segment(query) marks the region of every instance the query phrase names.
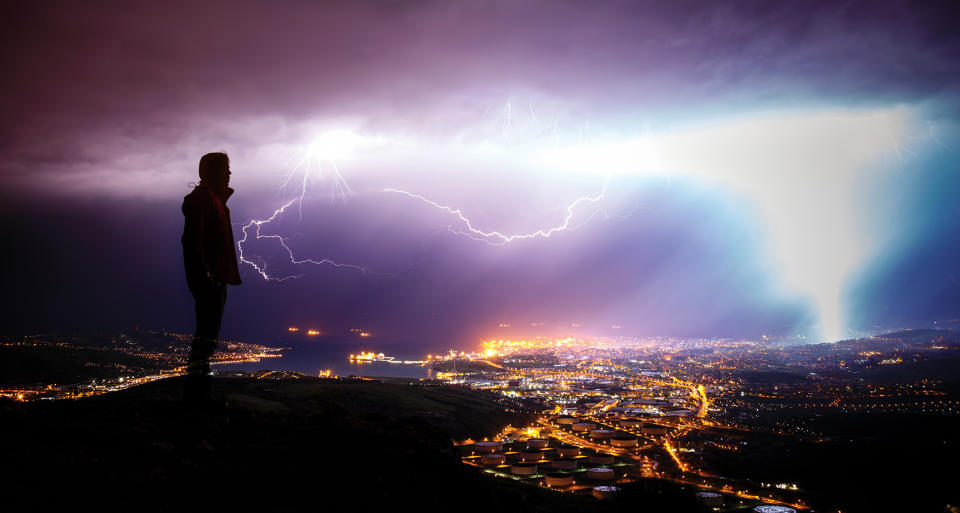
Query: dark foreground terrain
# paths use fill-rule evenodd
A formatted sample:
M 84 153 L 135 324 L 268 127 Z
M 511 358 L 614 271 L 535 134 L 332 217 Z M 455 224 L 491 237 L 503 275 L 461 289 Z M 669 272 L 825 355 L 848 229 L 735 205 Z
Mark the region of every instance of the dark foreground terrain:
M 179 400 L 182 381 L 176 377 L 93 398 L 69 401 L 4 402 L 1 408 L 4 511 L 230 511 L 369 511 L 381 508 L 460 511 L 624 511 L 645 504 L 645 510 L 697 510 L 690 492 L 642 484 L 625 491 L 620 499 L 604 501 L 562 494 L 484 475 L 461 463 L 452 441 L 493 435 L 507 424 L 522 425 L 527 419 L 524 414 L 507 412 L 495 396 L 468 389 L 416 382 L 336 380 L 303 377 L 274 379 L 216 378 L 214 392 L 228 402 L 203 422 L 185 414 Z

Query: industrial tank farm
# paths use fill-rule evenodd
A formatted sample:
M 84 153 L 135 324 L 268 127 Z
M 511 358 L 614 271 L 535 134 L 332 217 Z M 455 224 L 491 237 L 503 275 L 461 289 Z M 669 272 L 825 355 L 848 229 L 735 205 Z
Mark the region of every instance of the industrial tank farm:
M 619 493 L 622 487 L 643 478 L 656 477 L 663 462 L 676 457 L 669 442 L 676 428 L 659 419 L 655 422 L 636 418 L 621 419 L 601 416 L 582 417 L 566 415 L 541 417 L 538 426 L 525 428 L 507 428 L 490 441 L 476 442 L 469 440 L 459 445 L 463 462 L 495 476 L 519 481 L 561 492 L 588 495 L 600 499 L 609 498 Z M 690 493 L 705 508 L 722 508 L 726 502 L 724 493 L 736 493 L 726 490 L 704 488 Z M 728 504 L 740 503 L 744 509 L 758 513 L 795 513 L 795 509 L 769 503 L 754 507 L 743 501 L 756 499 L 735 494 Z M 671 448 L 668 452 L 660 450 L 664 446 Z
M 568 437 L 577 422 L 569 418 L 564 420 L 563 429 L 543 427 L 538 436 L 530 436 L 526 431 L 509 430 L 499 437 L 500 441 L 466 442 L 460 446 L 464 462 L 498 476 L 533 483 L 542 486 L 571 493 L 596 494 L 593 489 L 599 484 L 625 483 L 635 480 L 639 475 L 637 436 L 626 434 L 609 428 L 588 429 L 597 424 L 592 422 L 578 422 L 586 426 L 578 427 L 576 440 Z M 624 447 L 615 447 L 612 443 L 616 437 Z M 619 455 L 609 451 L 620 451 Z

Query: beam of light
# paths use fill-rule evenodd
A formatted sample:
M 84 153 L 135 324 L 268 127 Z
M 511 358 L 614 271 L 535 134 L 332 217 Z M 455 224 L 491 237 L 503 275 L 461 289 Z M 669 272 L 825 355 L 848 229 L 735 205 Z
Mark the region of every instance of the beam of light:
M 299 189 L 297 196 L 278 207 L 267 219 L 252 219 L 241 227 L 243 236 L 237 243 L 240 262 L 250 265 L 265 281 L 285 281 L 302 275 L 271 276 L 267 271 L 267 265 L 264 259 L 254 256 L 244 256 L 243 245 L 249 240 L 251 228 L 255 240 L 268 239 L 277 241 L 288 257 L 290 262 L 295 265 L 311 264 L 316 265 L 326 265 L 341 269 L 350 269 L 366 273 L 368 269 L 359 265 L 339 263 L 328 258 L 316 259 L 309 258 L 299 259 L 286 243 L 288 239 L 278 235 L 264 235 L 260 232 L 262 227 L 274 221 L 296 202 L 300 220 L 302 221 L 302 204 L 312 183 L 323 179 L 325 171 L 329 171 L 331 184 L 329 191 L 331 201 L 341 200 L 345 203 L 354 193 L 340 172 L 337 162 L 351 157 L 355 148 L 360 143 L 360 137 L 352 132 L 344 130 L 337 130 L 324 133 L 315 138 L 304 148 L 292 156 L 287 163 L 294 162 L 280 184 L 280 188 L 285 190 L 294 182 Z
M 912 153 L 907 135 L 914 116 L 906 107 L 858 111 L 842 109 L 743 116 L 640 137 L 601 140 L 572 146 L 542 149 L 537 158 L 555 169 L 597 170 L 605 174 L 624 175 L 659 174 L 690 177 L 743 194 L 746 208 L 756 210 L 758 227 L 768 240 L 763 252 L 769 252 L 780 282 L 788 292 L 808 297 L 818 315 L 818 336 L 827 342 L 848 336 L 845 313 L 846 289 L 850 280 L 879 249 L 879 242 L 870 232 L 870 201 L 864 193 L 871 177 L 891 169 L 890 163 L 901 166 Z
M 421 201 L 433 207 L 458 217 L 466 230 L 455 229 L 451 226 L 447 227 L 450 232 L 493 245 L 502 245 L 516 240 L 531 239 L 540 237 L 547 238 L 557 232 L 575 229 L 583 224 L 571 226 L 571 222 L 575 215 L 576 208 L 583 203 L 597 203 L 604 197 L 609 183 L 609 179 L 604 182 L 599 193 L 595 196 L 585 196 L 579 197 L 565 207 L 566 213 L 562 223 L 556 226 L 527 233 L 513 234 L 509 235 L 496 230 L 486 231 L 476 228 L 470 220 L 461 210 L 448 206 L 442 205 L 421 195 L 403 190 L 390 188 L 384 189 L 384 192 L 401 194 Z M 591 218 L 599 212 L 592 213 Z

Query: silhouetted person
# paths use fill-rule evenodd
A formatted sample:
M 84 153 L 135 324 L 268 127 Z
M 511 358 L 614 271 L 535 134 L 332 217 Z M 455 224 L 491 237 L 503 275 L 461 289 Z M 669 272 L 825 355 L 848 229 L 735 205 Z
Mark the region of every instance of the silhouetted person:
M 235 190 L 228 186 L 230 177 L 229 158 L 225 153 L 208 153 L 201 158 L 199 165 L 200 183 L 184 199 L 182 210 L 185 220 L 182 242 L 187 283 L 195 302 L 196 328 L 188 363 L 184 397 L 189 406 L 202 408 L 210 399 L 211 380 L 210 359 L 215 350 L 226 299 L 226 285 L 240 285 L 240 279 L 229 210 L 225 203 Z

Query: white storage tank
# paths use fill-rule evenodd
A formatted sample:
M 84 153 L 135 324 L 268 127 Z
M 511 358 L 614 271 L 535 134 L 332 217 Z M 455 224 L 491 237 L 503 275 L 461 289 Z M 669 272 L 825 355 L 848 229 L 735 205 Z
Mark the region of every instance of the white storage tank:
M 580 455 L 580 448 L 575 446 L 562 446 L 557 449 L 557 454 L 561 457 L 574 457 Z
M 600 499 L 604 499 L 609 498 L 617 494 L 620 490 L 617 486 L 597 486 L 592 488 L 592 495 L 596 498 Z
M 754 513 L 796 513 L 795 509 L 789 507 L 777 505 L 758 505 L 753 508 Z
M 707 506 L 716 507 L 721 507 L 723 504 L 723 496 L 719 493 L 707 491 L 703 491 L 695 494 L 697 501 Z
M 612 438 L 610 442 L 612 447 L 623 448 L 638 447 L 638 441 L 636 437 L 632 436 L 617 436 Z
M 557 424 L 562 425 L 570 425 L 574 424 L 577 420 L 577 418 L 576 417 L 568 416 L 561 416 L 556 419 Z
M 576 432 L 587 432 L 591 430 L 596 429 L 596 424 L 591 422 L 577 422 L 572 424 L 571 429 Z

